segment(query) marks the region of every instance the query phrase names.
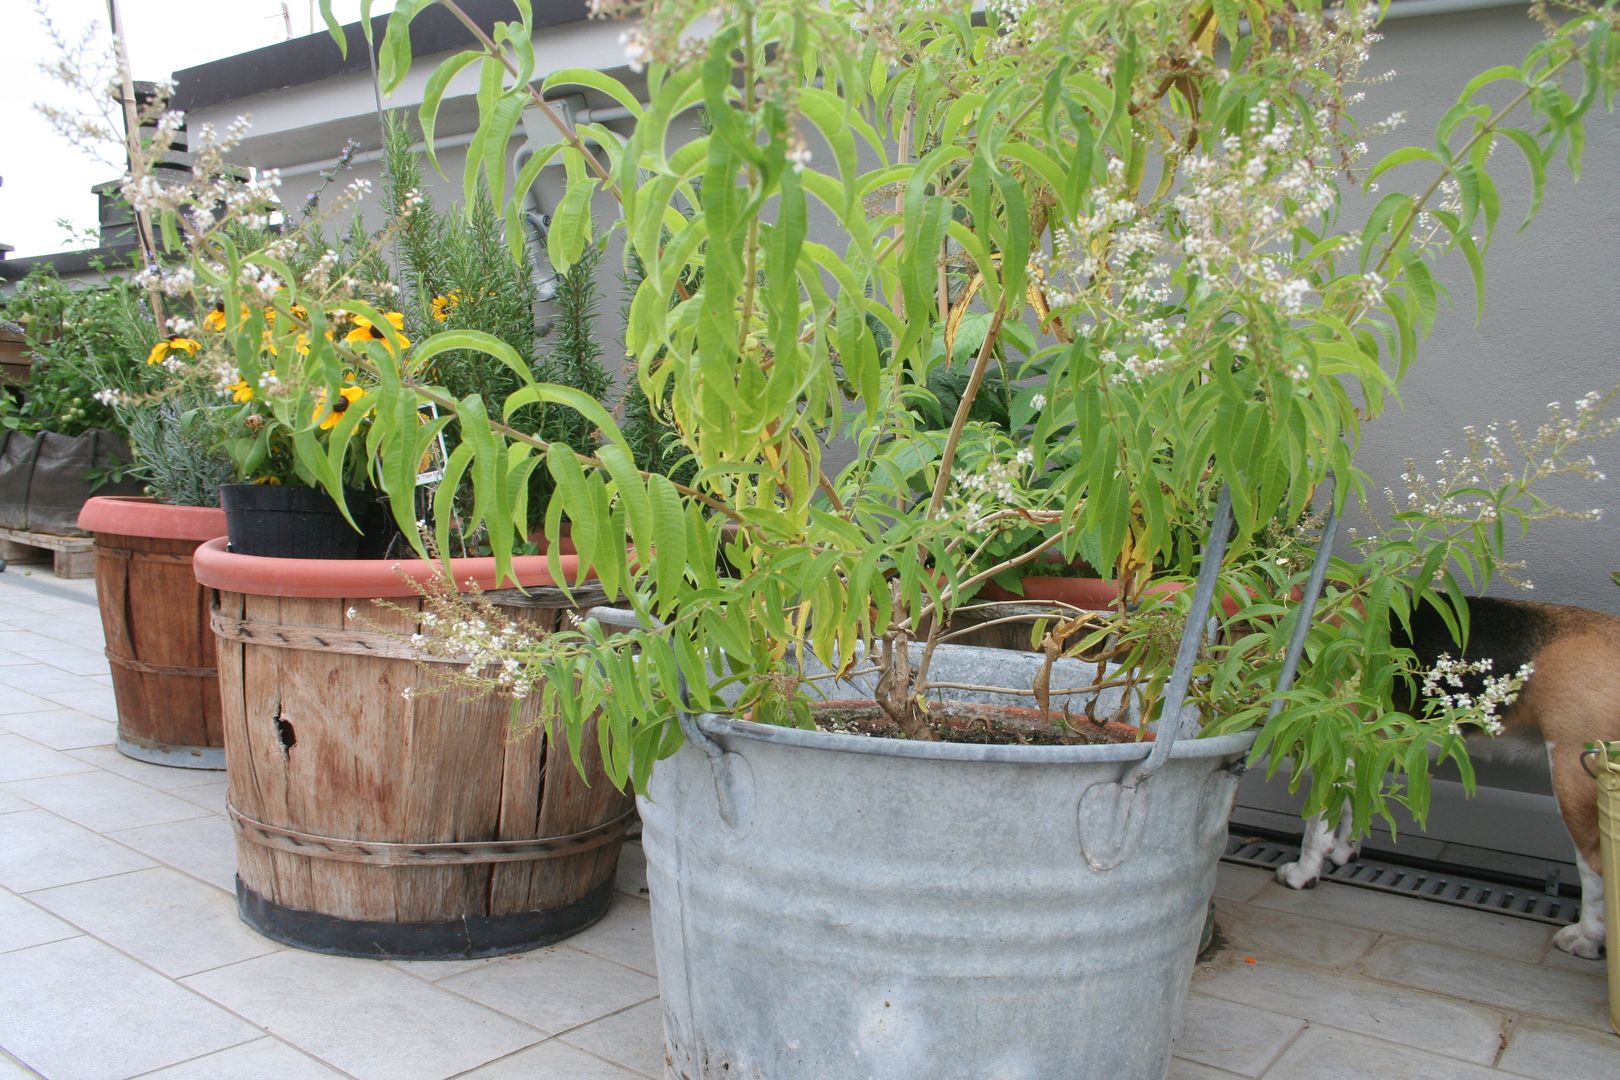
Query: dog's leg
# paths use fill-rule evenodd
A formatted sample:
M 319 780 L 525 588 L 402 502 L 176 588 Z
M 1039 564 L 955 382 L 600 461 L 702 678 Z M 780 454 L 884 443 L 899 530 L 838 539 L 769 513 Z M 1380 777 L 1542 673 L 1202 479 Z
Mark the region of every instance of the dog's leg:
M 1605 939 L 1604 884 L 1601 874 L 1601 857 L 1596 804 L 1596 786 L 1584 772 L 1578 761 L 1582 743 L 1572 741 L 1567 747 L 1549 740 L 1546 744 L 1556 800 L 1576 850 L 1576 861 L 1582 888 L 1581 920 L 1575 924 L 1559 930 L 1552 941 L 1556 947 L 1579 957 L 1597 959 L 1602 955 Z
M 1605 938 L 1604 880 L 1578 851 L 1576 860 L 1582 887 L 1581 917 L 1579 921 L 1558 931 L 1552 942 L 1559 949 L 1584 958 L 1597 960 L 1601 957 Z
M 1298 860 L 1280 865 L 1276 871 L 1277 880 L 1292 889 L 1314 888 L 1321 874 L 1324 859 L 1335 846 L 1335 831 L 1329 828 L 1323 815 L 1317 814 L 1308 818 Z
M 1360 842 L 1351 840 L 1353 817 L 1352 804 L 1347 800 L 1342 807 L 1338 824 L 1332 838 L 1332 847 L 1328 857 L 1335 866 L 1343 866 L 1358 855 L 1360 850 Z

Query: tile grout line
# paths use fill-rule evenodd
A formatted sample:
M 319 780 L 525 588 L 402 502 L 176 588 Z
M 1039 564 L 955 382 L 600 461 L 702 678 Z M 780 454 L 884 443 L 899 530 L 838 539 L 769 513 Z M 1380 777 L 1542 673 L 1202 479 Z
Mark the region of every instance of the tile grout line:
M 113 832 L 101 832 L 75 822 L 44 807 L 32 805 L 31 810 L 46 814 L 77 828 L 81 828 L 139 857 L 151 862 L 152 866 L 135 868 L 139 870 L 165 867 L 216 890 L 232 895 L 232 890 L 227 890 L 180 867 L 160 859 L 116 838 L 119 832 L 132 832 L 136 830 L 203 820 L 208 817 L 221 818 L 220 814 L 205 811 L 201 816 L 131 827 Z M 114 874 L 94 875 L 69 882 L 62 882 L 55 886 L 47 886 L 27 891 L 35 892 L 43 889 L 83 883 L 104 878 L 117 876 L 136 871 L 120 871 Z M 83 775 L 77 773 L 61 775 Z M 15 811 L 21 813 L 30 811 Z
M 262 1038 L 267 1038 L 307 1058 L 349 1080 L 356 1080 L 356 1075 L 338 1067 L 307 1050 L 264 1029 L 261 1036 L 230 1046 L 206 1052 L 184 1060 L 157 1067 L 151 1070 L 129 1076 L 124 1080 L 139 1080 L 143 1077 L 149 1077 L 162 1071 L 195 1062 L 258 1042 Z

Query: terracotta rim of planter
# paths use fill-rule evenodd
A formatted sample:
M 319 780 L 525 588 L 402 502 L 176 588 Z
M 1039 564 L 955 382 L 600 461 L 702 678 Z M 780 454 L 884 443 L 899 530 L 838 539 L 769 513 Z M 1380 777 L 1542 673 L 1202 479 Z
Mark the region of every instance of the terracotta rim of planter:
M 224 591 L 263 596 L 321 598 L 403 598 L 419 595 L 413 585 L 423 585 L 441 576 L 442 563 L 419 559 L 346 560 L 277 558 L 243 555 L 226 550 L 226 539 L 221 535 L 199 546 L 192 562 L 198 583 Z M 498 580 L 494 558 L 460 558 L 449 560 L 457 585 L 465 589 L 469 580 L 484 590 L 503 588 L 546 586 L 556 584 L 550 573 L 546 556 L 520 556 L 512 558 L 513 579 Z M 578 558 L 566 555 L 558 557 L 564 574 L 571 577 L 577 570 Z
M 224 513 L 220 508 L 170 505 L 146 496 L 94 496 L 84 504 L 77 521 L 78 527 L 88 532 L 161 539 L 202 542 L 226 536 L 226 521 Z

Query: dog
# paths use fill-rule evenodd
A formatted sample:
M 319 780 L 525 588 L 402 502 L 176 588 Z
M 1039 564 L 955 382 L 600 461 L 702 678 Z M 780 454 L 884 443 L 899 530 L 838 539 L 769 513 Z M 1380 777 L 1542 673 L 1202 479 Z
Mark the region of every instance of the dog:
M 1555 947 L 1577 956 L 1597 960 L 1603 953 L 1605 926 L 1595 782 L 1583 769 L 1580 756 L 1586 742 L 1620 740 L 1620 618 L 1578 607 L 1489 598 L 1470 599 L 1469 641 L 1460 655 L 1465 660 L 1491 659 L 1493 675 L 1511 674 L 1527 663 L 1533 669 L 1515 701 L 1502 712 L 1503 733 L 1493 738 L 1480 734 L 1468 737 L 1469 753 L 1497 758 L 1546 755 L 1559 812 L 1574 844 L 1582 892 L 1581 919 L 1554 935 Z M 1356 856 L 1359 845 L 1351 840 L 1348 805 L 1334 828 L 1320 814 L 1307 819 L 1299 860 L 1277 867 L 1276 878 L 1291 889 L 1315 886 L 1326 860 L 1340 866 Z M 1394 643 L 1413 649 L 1420 669 L 1431 668 L 1442 653 L 1460 654 L 1438 613 L 1427 604 L 1412 616 L 1410 638 L 1396 625 Z M 1482 677 L 1475 676 L 1467 691 L 1478 694 Z

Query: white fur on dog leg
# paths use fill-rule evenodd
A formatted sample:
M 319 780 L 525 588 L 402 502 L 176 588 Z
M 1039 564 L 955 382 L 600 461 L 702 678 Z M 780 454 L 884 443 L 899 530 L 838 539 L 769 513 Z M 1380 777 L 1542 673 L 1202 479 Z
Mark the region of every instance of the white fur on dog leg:
M 1277 880 L 1291 889 L 1303 889 L 1313 887 L 1320 878 L 1324 859 L 1333 846 L 1334 834 L 1328 827 L 1324 817 L 1319 814 L 1308 818 L 1298 860 L 1280 865 L 1276 871 Z
M 1332 846 L 1328 856 L 1335 866 L 1343 866 L 1359 854 L 1360 842 L 1350 840 L 1353 821 L 1353 810 L 1348 800 L 1342 808 L 1337 828 L 1332 837 Z
M 1602 877 L 1588 865 L 1584 858 L 1577 851 L 1576 860 L 1582 887 L 1581 919 L 1576 923 L 1559 930 L 1552 940 L 1557 948 L 1580 957 L 1596 960 L 1601 957 L 1605 938 L 1604 885 Z

